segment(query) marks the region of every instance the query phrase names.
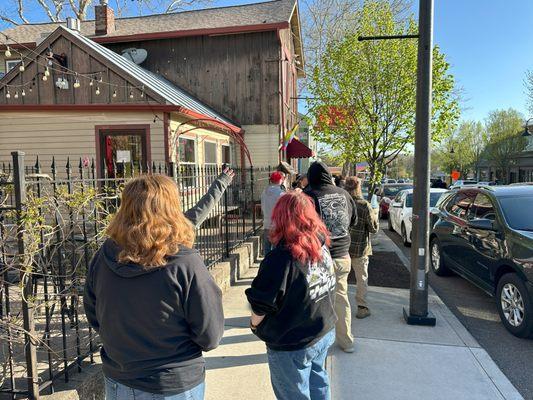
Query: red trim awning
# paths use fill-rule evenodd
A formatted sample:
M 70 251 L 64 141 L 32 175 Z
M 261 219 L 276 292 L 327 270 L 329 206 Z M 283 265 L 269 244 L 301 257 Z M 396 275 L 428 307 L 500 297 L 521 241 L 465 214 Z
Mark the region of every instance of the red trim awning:
M 288 145 L 286 150 L 287 158 L 308 158 L 313 157 L 313 151 L 307 146 L 303 143 L 297 139 L 293 139 Z

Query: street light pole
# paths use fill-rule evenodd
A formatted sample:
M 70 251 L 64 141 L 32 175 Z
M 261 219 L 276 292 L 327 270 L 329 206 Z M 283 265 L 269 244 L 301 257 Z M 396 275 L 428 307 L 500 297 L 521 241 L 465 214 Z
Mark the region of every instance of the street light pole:
M 407 324 L 435 326 L 437 320 L 428 309 L 428 284 L 429 252 L 429 199 L 430 165 L 431 114 L 432 106 L 432 61 L 433 39 L 433 0 L 420 0 L 419 11 L 419 29 L 418 52 L 416 113 L 415 142 L 415 176 L 413 198 L 413 219 L 411 261 L 411 282 L 409 311 L 404 308 L 404 316 Z

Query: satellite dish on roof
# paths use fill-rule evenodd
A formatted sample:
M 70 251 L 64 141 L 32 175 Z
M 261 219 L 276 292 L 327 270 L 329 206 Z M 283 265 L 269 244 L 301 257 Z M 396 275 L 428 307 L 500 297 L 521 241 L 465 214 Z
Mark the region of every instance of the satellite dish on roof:
M 144 49 L 131 48 L 127 48 L 122 51 L 121 56 L 137 64 L 139 64 L 143 63 L 146 59 L 148 54 L 146 50 Z

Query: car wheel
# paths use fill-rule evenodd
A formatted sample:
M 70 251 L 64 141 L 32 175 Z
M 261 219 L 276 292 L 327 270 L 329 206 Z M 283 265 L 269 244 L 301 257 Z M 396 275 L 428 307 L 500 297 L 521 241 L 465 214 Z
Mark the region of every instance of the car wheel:
M 404 223 L 402 221 L 401 230 L 401 234 L 404 246 L 409 247 L 411 246 L 411 244 L 408 239 L 406 232 L 406 228 Z
M 439 240 L 436 238 L 432 238 L 430 245 L 430 261 L 431 267 L 434 273 L 439 276 L 445 276 L 450 275 L 450 271 L 445 265 L 443 256 Z
M 507 330 L 517 337 L 524 338 L 533 337 L 533 313 L 531 296 L 526 286 L 520 277 L 514 273 L 507 273 L 501 277 L 497 285 L 496 298 L 498 309 L 502 322 Z
M 388 230 L 392 232 L 394 231 L 394 230 L 390 216 L 389 215 L 388 222 Z

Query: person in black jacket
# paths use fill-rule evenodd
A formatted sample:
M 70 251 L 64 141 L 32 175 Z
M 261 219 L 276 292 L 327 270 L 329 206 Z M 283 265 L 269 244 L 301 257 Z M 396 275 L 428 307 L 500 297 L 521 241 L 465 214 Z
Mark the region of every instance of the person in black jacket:
M 330 250 L 333 260 L 337 279 L 335 309 L 338 319 L 336 326 L 336 337 L 338 345 L 346 352 L 350 353 L 354 351 L 353 340 L 351 329 L 351 309 L 348 296 L 348 278 L 351 268 L 351 262 L 349 251 L 351 241 L 349 228 L 357 224 L 357 210 L 354 199 L 347 191 L 334 185 L 331 174 L 325 164 L 321 162 L 315 162 L 309 167 L 308 174 L 309 185 L 304 192 L 314 200 L 316 211 L 321 217 L 330 233 L 331 241 Z
M 270 237 L 275 247 L 264 259 L 250 288 L 245 291 L 252 308 L 251 329 L 261 340 L 266 341 L 271 381 L 277 400 L 326 400 L 330 398 L 329 380 L 324 366 L 328 349 L 335 340 L 334 329 L 336 318 L 334 310 L 335 276 L 332 259 L 327 246 L 329 242 L 327 229 L 317 214 L 309 197 L 300 192 L 293 191 L 280 197 L 273 211 L 273 227 Z
M 198 204 L 185 215 L 181 211 L 178 188 L 170 178 L 160 175 L 141 176 L 128 182 L 123 190 L 120 208 L 107 229 L 108 238 L 95 255 L 89 267 L 85 285 L 84 306 L 89 324 L 99 333 L 103 346 L 101 350 L 107 399 L 153 398 L 179 400 L 204 398 L 205 363 L 201 353 L 218 347 L 224 328 L 221 292 L 213 280 L 198 252 L 192 248 L 194 240 L 194 225 L 201 224 L 233 176 L 232 170 L 225 170 Z

